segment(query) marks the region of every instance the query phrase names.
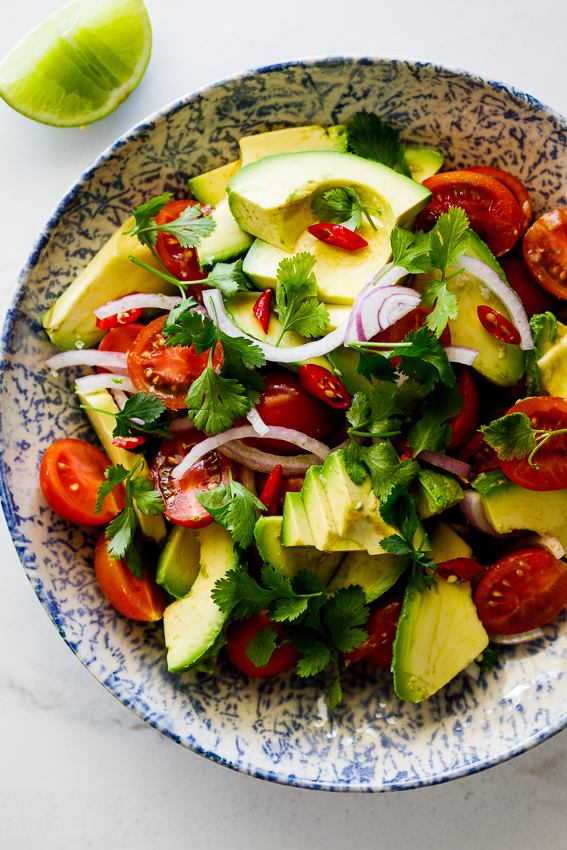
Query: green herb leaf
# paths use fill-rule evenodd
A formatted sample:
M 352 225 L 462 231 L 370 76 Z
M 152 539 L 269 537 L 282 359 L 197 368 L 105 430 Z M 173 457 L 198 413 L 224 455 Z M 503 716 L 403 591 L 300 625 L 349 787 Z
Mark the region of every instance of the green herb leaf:
M 440 216 L 431 234 L 431 245 L 430 252 L 433 268 L 439 269 L 444 278 L 449 267 L 456 263 L 463 256 L 470 244 L 469 218 L 461 207 L 454 206 Z
M 405 157 L 405 145 L 399 141 L 399 132 L 392 127 L 382 122 L 380 118 L 374 114 L 362 112 L 354 115 L 347 126 L 348 142 L 350 149 L 359 156 L 379 162 L 391 168 L 395 168 L 401 173 L 412 178 Z
M 252 406 L 245 386 L 235 379 L 225 377 L 216 373 L 212 364 L 211 356 L 206 368 L 190 387 L 185 400 L 189 416 L 194 419 L 195 425 L 198 430 L 203 430 L 212 436 L 231 428 L 235 418 L 245 416 Z
M 408 442 L 416 458 L 422 450 L 435 451 L 444 453 L 451 438 L 452 426 L 446 421 L 459 413 L 465 401 L 456 388 L 438 384 L 430 395 L 418 406 L 422 416 L 412 427 L 408 433 Z
M 482 672 L 491 672 L 499 662 L 500 650 L 488 647 L 482 652 L 482 658 L 476 662 L 479 666 Z
M 320 222 L 328 223 L 341 224 L 349 229 L 355 231 L 361 226 L 363 214 L 374 231 L 376 227 L 371 217 L 369 209 L 381 216 L 381 211 L 373 207 L 369 207 L 362 202 L 355 189 L 351 187 L 329 189 L 312 202 L 312 210 Z
M 274 651 L 278 646 L 278 642 L 279 634 L 271 627 L 267 627 L 256 633 L 255 637 L 248 640 L 245 649 L 245 653 L 248 659 L 257 667 L 265 667 L 269 662 Z
M 390 238 L 394 265 L 406 268 L 409 273 L 414 274 L 424 273 L 433 269 L 433 264 L 430 256 L 431 242 L 431 233 L 426 233 L 418 230 L 413 233 L 399 226 L 394 226 Z
M 327 689 L 328 696 L 329 700 L 329 709 L 333 710 L 342 700 L 343 693 L 339 674 L 335 679 L 330 683 Z
M 351 441 L 351 445 L 345 451 L 345 465 L 348 473 L 355 483 L 360 484 L 366 475 L 361 476 L 360 472 L 363 467 L 370 475 L 373 491 L 378 499 L 385 500 L 396 485 L 400 484 L 407 488 L 419 471 L 419 465 L 412 460 L 399 461 L 395 450 L 389 441 L 381 441 L 367 447 L 361 446 L 355 441 Z
M 507 414 L 488 425 L 480 428 L 488 445 L 495 449 L 500 459 L 505 460 L 522 459 L 531 453 L 536 448 L 537 443 L 534 429 L 528 416 L 521 412 Z
M 243 260 L 239 259 L 232 263 L 216 263 L 207 276 L 205 285 L 219 289 L 225 298 L 231 297 L 240 291 L 245 291 L 251 289 L 251 284 L 248 278 L 242 270 Z
M 435 583 L 434 575 L 437 569 L 436 563 L 421 550 L 427 538 L 424 536 L 418 550 L 414 546 L 414 539 L 418 526 L 417 514 L 415 500 L 399 483 L 392 491 L 387 501 L 380 506 L 380 514 L 385 521 L 399 530 L 400 534 L 394 534 L 382 541 L 381 545 L 386 551 L 399 556 L 406 556 L 405 569 L 410 568 L 410 580 L 419 592 L 423 592 L 422 583 L 430 587 Z
M 392 382 L 396 382 L 396 371 L 389 359 L 378 351 L 371 354 L 361 349 L 358 350 L 359 358 L 357 365 L 357 372 L 362 375 L 370 381 L 374 378 L 378 381 Z
M 140 205 L 133 213 L 136 223 L 127 233 L 132 236 L 136 236 L 142 244 L 154 249 L 158 231 L 165 232 L 175 237 L 183 248 L 189 248 L 198 246 L 202 237 L 208 236 L 217 225 L 210 215 L 203 215 L 201 204 L 190 205 L 182 212 L 178 218 L 166 224 L 160 225 L 155 224 L 155 218 L 172 199 L 173 195 L 169 192 L 160 196 L 153 198 L 146 204 Z
M 166 194 L 152 198 L 148 203 L 139 205 L 133 213 L 136 223 L 130 230 L 126 231 L 123 235 L 137 236 L 140 243 L 151 248 L 155 246 L 156 242 L 156 233 L 153 227 L 154 223 L 154 219 L 173 198 L 172 193 L 164 193 Z
M 235 542 L 243 549 L 251 545 L 254 538 L 254 528 L 256 521 L 255 509 L 265 510 L 265 506 L 250 490 L 234 480 L 229 471 L 230 485 L 222 484 L 212 490 L 195 492 L 197 500 L 211 515 L 215 520 L 230 532 Z
M 402 358 L 397 370 L 406 375 L 422 385 L 425 393 L 429 393 L 433 388 L 436 382 L 440 381 L 450 387 L 455 386 L 456 380 L 446 353 L 443 347 L 435 335 L 426 326 L 414 331 L 410 331 L 403 341 L 409 343 L 408 348 L 399 349 Z
M 295 255 L 291 258 L 282 260 L 279 265 L 277 275 L 276 298 L 275 310 L 278 314 L 282 328 L 280 336 L 276 344 L 278 344 L 286 331 L 293 330 L 305 337 L 322 336 L 329 322 L 329 314 L 324 304 L 318 301 L 315 276 L 312 272 L 316 259 L 310 254 L 304 252 Z

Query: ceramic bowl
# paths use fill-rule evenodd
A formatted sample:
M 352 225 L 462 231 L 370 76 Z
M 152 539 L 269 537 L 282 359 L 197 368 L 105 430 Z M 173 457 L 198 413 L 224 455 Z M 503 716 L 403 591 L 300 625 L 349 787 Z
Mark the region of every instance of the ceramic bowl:
M 99 591 L 92 566 L 95 531 L 71 526 L 47 508 L 37 484 L 41 455 L 53 440 L 71 435 L 94 441 L 73 393 L 73 373 L 54 378 L 43 364 L 53 349 L 41 329 L 41 315 L 137 204 L 167 190 L 184 195 L 187 178 L 236 158 L 240 135 L 292 125 L 338 123 L 360 110 L 372 111 L 403 130 L 406 139 L 443 150 L 448 166 L 461 167 L 474 161 L 508 168 L 530 189 L 536 214 L 567 205 L 567 126 L 564 119 L 525 94 L 467 73 L 409 61 L 337 57 L 266 67 L 225 80 L 177 101 L 141 123 L 102 154 L 71 188 L 45 227 L 26 266 L 3 329 L 1 417 L 2 435 L 1 496 L 12 537 L 31 584 L 65 641 L 101 683 L 145 721 L 184 746 L 222 764 L 257 777 L 306 788 L 367 791 L 407 788 L 441 782 L 478 771 L 518 754 L 561 730 L 567 721 L 567 614 L 546 629 L 546 639 L 504 652 L 501 665 L 477 685 L 461 676 L 421 705 L 404 704 L 394 696 L 389 673 L 363 664 L 344 677 L 344 702 L 331 713 L 326 706 L 326 675 L 304 682 L 292 673 L 272 679 L 249 680 L 224 663 L 213 678 L 190 672 L 180 677 L 167 672 L 162 627 L 135 623 L 116 614 Z

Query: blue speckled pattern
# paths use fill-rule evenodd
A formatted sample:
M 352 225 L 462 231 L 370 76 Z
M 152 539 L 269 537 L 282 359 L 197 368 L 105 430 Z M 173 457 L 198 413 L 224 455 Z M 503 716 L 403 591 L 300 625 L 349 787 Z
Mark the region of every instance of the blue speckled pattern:
M 472 160 L 511 169 L 529 187 L 537 214 L 555 207 L 566 207 L 567 129 L 565 121 L 529 96 L 465 73 L 406 61 L 337 57 L 264 68 L 223 81 L 170 105 L 132 130 L 105 152 L 72 187 L 46 226 L 22 276 L 3 330 L 1 419 L 2 433 L 1 497 L 14 543 L 35 591 L 67 643 L 90 670 L 118 698 L 144 720 L 183 745 L 222 764 L 262 778 L 309 788 L 368 791 L 408 788 L 440 782 L 480 770 L 519 753 L 561 730 L 567 722 L 567 615 L 546 629 L 548 637 L 523 648 L 504 650 L 502 665 L 477 685 L 461 676 L 425 703 L 415 706 L 400 702 L 393 694 L 389 675 L 379 669 L 353 670 L 344 677 L 345 702 L 331 714 L 325 703 L 325 675 L 307 684 L 291 673 L 272 680 L 248 680 L 226 665 L 213 678 L 190 672 L 180 677 L 167 673 L 161 626 L 135 624 L 116 614 L 98 590 L 91 561 L 97 532 L 73 527 L 53 514 L 43 501 L 37 481 L 42 452 L 55 439 L 70 435 L 94 440 L 72 392 L 74 374 L 53 377 L 43 364 L 53 349 L 41 330 L 41 315 L 135 206 L 166 189 L 182 195 L 188 177 L 236 158 L 240 135 L 290 125 L 341 122 L 363 108 L 402 128 L 405 139 L 443 149 L 449 165 L 462 166 Z

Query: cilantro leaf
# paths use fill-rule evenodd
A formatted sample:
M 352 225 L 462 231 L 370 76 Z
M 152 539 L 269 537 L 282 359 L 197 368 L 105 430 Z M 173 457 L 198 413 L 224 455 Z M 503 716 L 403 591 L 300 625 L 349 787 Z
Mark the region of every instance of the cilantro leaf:
M 351 405 L 346 412 L 346 417 L 349 422 L 354 428 L 359 429 L 365 424 L 369 417 L 371 412 L 370 402 L 365 393 L 359 391 L 354 394 Z
M 438 384 L 430 395 L 418 406 L 422 416 L 412 427 L 408 433 L 408 442 L 413 451 L 415 458 L 422 450 L 436 451 L 444 453 L 451 438 L 452 426 L 446 421 L 458 414 L 463 406 L 464 400 L 457 388 Z
M 192 299 L 188 299 L 171 311 L 162 328 L 162 333 L 166 340 L 166 346 L 180 346 L 189 347 L 193 344 L 198 355 L 211 349 L 216 343 L 218 335 L 214 322 L 207 316 L 203 317 L 194 307 L 199 305 Z
M 404 569 L 411 567 L 410 580 L 419 592 L 423 592 L 422 581 L 430 587 L 435 583 L 434 575 L 437 569 L 435 561 L 421 551 L 428 538 L 424 534 L 418 550 L 414 546 L 414 537 L 418 528 L 418 521 L 415 500 L 403 487 L 398 484 L 393 489 L 387 501 L 380 506 L 380 514 L 385 521 L 399 530 L 400 534 L 394 534 L 382 541 L 381 545 L 386 551 L 399 556 L 406 556 Z
M 442 345 L 433 333 L 426 326 L 414 331 L 409 331 L 404 341 L 410 344 L 408 348 L 400 349 L 401 359 L 398 371 L 406 375 L 422 385 L 425 393 L 429 393 L 433 389 L 435 382 L 439 380 L 448 386 L 455 386 L 456 380 L 446 353 Z
M 362 112 L 354 115 L 347 127 L 348 144 L 351 150 L 359 156 L 379 162 L 391 168 L 396 168 L 401 173 L 412 178 L 405 157 L 405 145 L 399 141 L 399 131 L 381 121 L 379 117 L 374 114 Z
M 130 476 L 130 471 L 126 469 L 121 465 L 116 466 L 112 465 L 106 469 L 105 474 L 106 481 L 102 483 L 98 491 L 95 507 L 95 513 L 100 514 L 104 500 L 117 485 L 125 481 Z
M 423 273 L 433 269 L 433 264 L 430 256 L 431 240 L 431 234 L 420 231 L 411 232 L 399 226 L 394 226 L 390 238 L 394 265 L 404 267 L 411 274 Z
M 303 654 L 297 663 L 299 677 L 307 677 L 315 675 L 323 671 L 327 667 L 331 660 L 331 648 L 318 637 L 314 634 L 307 631 L 292 631 L 288 629 L 288 634 L 293 645 Z
M 212 364 L 212 356 L 210 356 L 207 366 L 202 373 L 191 385 L 185 400 L 189 416 L 193 418 L 197 430 L 203 430 L 210 434 L 215 435 L 226 430 L 231 427 L 235 418 L 245 416 L 253 405 L 248 396 L 246 388 L 238 380 L 222 376 L 216 373 Z
M 328 600 L 322 610 L 322 621 L 330 633 L 330 646 L 342 652 L 347 653 L 359 647 L 368 637 L 368 632 L 359 627 L 366 623 L 369 615 L 369 610 L 366 604 L 366 597 L 362 588 L 356 585 L 338 589 Z
M 146 516 L 151 515 L 156 515 L 164 510 L 164 506 L 162 498 L 159 492 L 153 488 L 151 481 L 143 477 L 131 478 L 130 484 L 131 494 L 135 501 L 139 511 Z
M 476 662 L 479 666 L 482 672 L 490 672 L 499 662 L 500 651 L 491 647 L 488 647 L 482 652 L 480 660 Z
M 243 260 L 239 259 L 232 263 L 216 263 L 206 278 L 206 286 L 214 287 L 220 290 L 225 298 L 231 297 L 239 291 L 245 291 L 250 289 L 251 285 L 248 278 L 242 270 Z
M 370 381 L 374 378 L 379 381 L 395 382 L 396 378 L 396 372 L 388 357 L 378 352 L 370 354 L 362 350 L 358 350 L 359 360 L 357 364 L 357 372 L 362 375 Z
M 419 465 L 412 460 L 399 461 L 395 450 L 389 441 L 379 441 L 368 447 L 361 446 L 353 441 L 350 447 L 345 450 L 345 464 L 348 472 L 352 478 L 351 469 L 355 474 L 354 483 L 361 484 L 365 476 L 360 476 L 361 469 L 365 468 L 370 475 L 373 491 L 378 499 L 385 500 L 397 483 L 407 487 L 419 472 Z
M 140 205 L 133 213 L 136 223 L 127 233 L 131 236 L 136 236 L 142 244 L 154 249 L 157 238 L 157 232 L 162 231 L 175 237 L 179 242 L 182 248 L 189 248 L 198 246 L 202 237 L 208 236 L 217 225 L 210 214 L 203 215 L 201 204 L 189 205 L 177 218 L 166 224 L 159 225 L 155 224 L 155 218 L 173 198 L 172 193 L 166 193 L 160 196 L 152 198 L 147 204 Z
M 236 619 L 241 619 L 252 616 L 267 608 L 274 598 L 273 592 L 260 586 L 254 578 L 239 569 L 233 569 L 228 571 L 224 577 L 217 580 L 211 592 L 211 598 L 224 614 L 231 615 Z
M 534 429 L 528 416 L 521 412 L 507 414 L 488 425 L 480 428 L 488 445 L 495 449 L 500 459 L 505 460 L 521 459 L 530 454 L 537 446 L 537 442 Z
M 255 636 L 247 641 L 245 648 L 245 653 L 248 659 L 257 667 L 265 667 L 269 662 L 272 655 L 278 644 L 278 640 L 279 636 L 275 629 L 269 626 L 257 632 Z
M 222 484 L 212 490 L 206 491 L 196 491 L 197 500 L 211 515 L 220 524 L 230 532 L 235 542 L 243 549 L 251 545 L 254 538 L 254 528 L 256 521 L 256 509 L 265 511 L 265 506 L 250 490 L 234 480 L 229 471 L 229 485 Z
M 367 207 L 361 200 L 355 189 L 351 187 L 329 189 L 314 200 L 311 207 L 320 222 L 328 223 L 341 224 L 351 230 L 355 231 L 362 225 L 362 216 L 364 215 L 373 229 L 376 230 L 376 226 L 373 221 L 368 210 L 371 209 L 381 216 L 381 211 L 374 207 Z
M 147 433 L 171 440 L 172 435 L 166 427 L 159 421 L 167 411 L 167 407 L 162 399 L 154 395 L 138 392 L 128 398 L 122 410 L 114 412 L 85 405 L 81 405 L 82 409 L 93 410 L 114 417 L 115 426 L 112 433 L 113 438 L 129 436 L 132 428 Z
M 329 314 L 324 304 L 318 301 L 315 276 L 312 272 L 316 259 L 310 254 L 303 252 L 281 261 L 278 268 L 277 277 L 275 311 L 278 315 L 283 329 L 275 345 L 279 344 L 285 332 L 292 329 L 305 337 L 322 336 L 329 322 Z
M 329 709 L 333 710 L 342 700 L 343 693 L 339 675 L 337 675 L 335 679 L 330 683 L 327 689 L 329 700 Z
M 433 268 L 439 269 L 444 278 L 449 267 L 457 262 L 462 256 L 470 245 L 471 240 L 469 226 L 469 220 L 464 210 L 458 206 L 454 206 L 440 216 L 431 234 L 431 243 L 430 254 Z
M 141 244 L 151 248 L 156 245 L 156 234 L 152 227 L 154 223 L 154 219 L 173 198 L 172 193 L 164 193 L 166 194 L 152 198 L 148 203 L 139 205 L 133 213 L 135 224 L 130 230 L 126 231 L 123 235 L 137 236 Z
M 456 295 L 448 290 L 444 280 L 434 277 L 427 286 L 422 296 L 422 303 L 426 308 L 435 305 L 433 310 L 427 317 L 427 325 L 438 337 L 441 335 L 449 320 L 453 320 L 457 318 L 458 314 L 458 304 Z

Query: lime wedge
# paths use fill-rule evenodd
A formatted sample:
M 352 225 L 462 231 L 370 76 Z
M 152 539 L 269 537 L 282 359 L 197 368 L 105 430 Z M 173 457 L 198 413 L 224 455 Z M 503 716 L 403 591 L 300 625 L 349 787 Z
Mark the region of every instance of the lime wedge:
M 75 0 L 42 22 L 15 45 L 0 64 L 0 96 L 14 109 L 34 120 L 61 127 L 79 126 L 96 121 L 112 112 L 139 84 L 149 60 L 151 49 L 151 30 L 148 16 L 142 0 Z

